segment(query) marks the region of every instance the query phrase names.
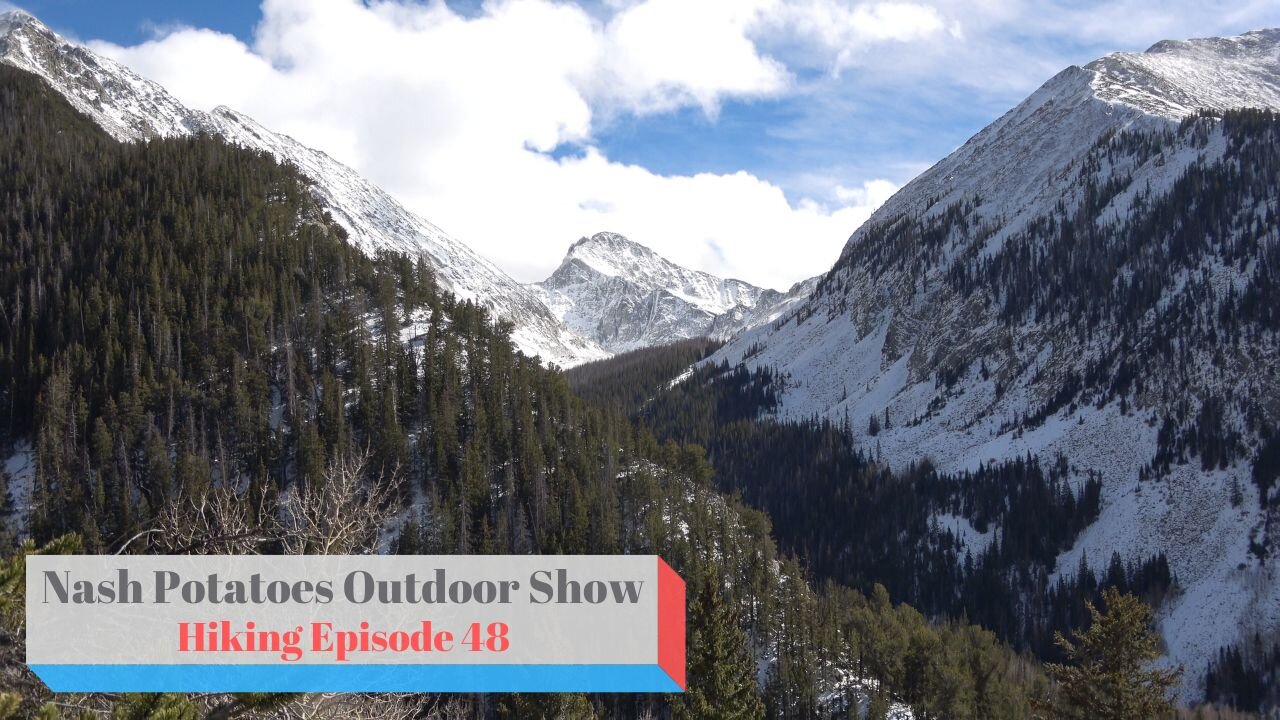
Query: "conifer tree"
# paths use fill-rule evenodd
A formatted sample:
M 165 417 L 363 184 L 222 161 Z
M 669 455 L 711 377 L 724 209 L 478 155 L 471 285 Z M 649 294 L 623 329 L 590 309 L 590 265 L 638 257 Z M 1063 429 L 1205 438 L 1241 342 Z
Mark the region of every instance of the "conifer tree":
M 1074 642 L 1057 633 L 1056 640 L 1071 664 L 1048 664 L 1048 672 L 1058 687 L 1049 707 L 1051 717 L 1067 720 L 1143 720 L 1166 717 L 1173 712 L 1172 692 L 1180 683 L 1182 669 L 1147 668 L 1160 654 L 1158 637 L 1151 629 L 1152 610 L 1136 597 L 1112 587 L 1103 591 L 1105 614 L 1091 603 L 1085 603 L 1092 622 L 1087 630 L 1074 632 Z
M 764 717 L 764 706 L 757 691 L 755 661 L 746 647 L 746 637 L 739 627 L 737 613 L 730 600 L 723 595 L 719 586 L 720 574 L 713 567 L 704 572 L 702 585 L 690 608 L 688 648 L 688 688 L 673 703 L 674 717 L 679 719 L 718 720 L 738 720 Z

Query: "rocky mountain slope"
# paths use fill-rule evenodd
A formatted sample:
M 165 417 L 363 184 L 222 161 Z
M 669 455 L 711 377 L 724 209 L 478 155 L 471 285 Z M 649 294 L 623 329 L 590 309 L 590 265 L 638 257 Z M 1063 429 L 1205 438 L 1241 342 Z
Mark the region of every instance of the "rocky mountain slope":
M 574 243 L 555 272 L 545 281 L 529 286 L 540 293 L 548 307 L 571 330 L 614 353 L 701 336 L 727 338 L 745 328 L 768 322 L 808 295 L 817 278 L 797 284 L 786 293 L 760 288 L 739 280 L 721 278 L 680 266 L 617 233 L 602 232 Z
M 1103 479 L 1102 515 L 1058 561 L 1059 571 L 1071 572 L 1084 554 L 1098 564 L 1117 550 L 1128 561 L 1164 550 L 1183 590 L 1160 611 L 1169 657 L 1188 666 L 1189 696 L 1213 652 L 1247 633 L 1280 631 L 1280 571 L 1263 560 L 1280 546 L 1280 503 L 1263 449 L 1275 443 L 1280 420 L 1280 323 L 1274 310 L 1276 268 L 1280 262 L 1280 119 L 1264 112 L 1228 112 L 1231 108 L 1280 108 L 1280 30 L 1264 30 L 1230 38 L 1161 42 L 1142 54 L 1119 53 L 1064 71 L 895 195 L 852 235 L 839 260 L 808 299 L 779 322 L 742 333 L 711 359 L 777 368 L 786 377 L 781 416 L 847 418 L 868 449 L 893 466 L 928 457 L 946 471 L 1019 456 L 1067 457 L 1077 479 L 1098 473 Z
M 383 249 L 425 256 L 444 284 L 459 297 L 475 301 L 514 324 L 513 339 L 522 351 L 567 366 L 607 355 L 599 346 L 570 332 L 549 312 L 537 295 L 468 247 L 404 206 L 355 171 L 323 153 L 261 126 L 251 119 L 222 106 L 208 113 L 185 107 L 161 86 L 140 76 L 123 65 L 61 38 L 23 10 L 0 14 L 0 61 L 41 76 L 83 113 L 119 140 L 132 141 L 208 132 L 247 147 L 262 150 L 298 166 L 314 184 L 314 192 L 337 221 L 348 231 L 351 241 L 370 254 Z

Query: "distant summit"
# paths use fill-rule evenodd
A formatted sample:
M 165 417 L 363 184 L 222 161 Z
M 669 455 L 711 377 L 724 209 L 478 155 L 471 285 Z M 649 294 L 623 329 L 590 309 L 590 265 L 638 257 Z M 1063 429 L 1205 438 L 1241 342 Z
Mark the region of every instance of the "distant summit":
M 574 241 L 557 270 L 546 280 L 534 285 L 554 313 L 572 330 L 614 353 L 699 336 L 727 337 L 740 330 L 772 319 L 811 290 L 812 283 L 801 283 L 785 294 L 737 280 L 725 279 L 677 265 L 644 246 L 616 233 L 603 232 Z

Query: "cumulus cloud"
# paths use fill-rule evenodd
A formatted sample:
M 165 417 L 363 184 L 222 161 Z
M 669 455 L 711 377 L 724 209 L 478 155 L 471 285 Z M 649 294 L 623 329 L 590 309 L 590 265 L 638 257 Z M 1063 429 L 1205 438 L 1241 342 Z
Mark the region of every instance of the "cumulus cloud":
M 95 48 L 165 85 L 185 102 L 204 109 L 226 104 L 352 165 L 424 215 L 527 281 L 546 276 L 573 239 L 607 228 L 627 234 L 681 263 L 779 288 L 825 269 L 884 193 L 789 200 L 781 188 L 747 172 L 664 176 L 637 165 L 614 162 L 593 145 L 594 133 L 615 113 L 646 115 L 694 106 L 712 118 L 723 102 L 773 97 L 789 92 L 794 83 L 785 65 L 761 51 L 752 37 L 788 11 L 777 0 L 646 0 L 595 13 L 576 5 L 537 0 L 487 2 L 475 13 L 462 15 L 441 2 L 422 4 L 344 0 L 266 0 L 252 43 L 200 28 L 173 28 L 133 48 L 95 42 Z M 551 152 L 570 143 L 585 151 L 556 158 Z
M 944 33 L 960 35 L 960 24 L 949 20 L 935 7 L 921 3 L 889 1 L 885 2 L 853 3 L 842 0 L 802 0 L 779 5 L 764 17 L 762 24 L 765 37 L 803 42 L 811 51 L 810 56 L 836 72 L 851 64 L 854 58 L 870 47 L 887 42 L 910 43 L 927 40 Z
M 602 34 L 602 55 L 596 68 L 586 73 L 588 93 L 632 112 L 655 113 L 694 103 L 713 116 L 722 97 L 765 97 L 783 92 L 790 83 L 789 73 L 780 62 L 762 55 L 747 34 L 773 6 L 773 0 L 650 0 L 625 8 L 605 24 Z
M 1027 0 L 608 0 L 590 5 L 550 0 L 490 0 L 463 14 L 439 0 L 263 0 L 261 21 L 250 42 L 200 28 L 166 28 L 136 47 L 94 44 L 201 109 L 225 104 L 350 164 L 418 211 L 524 280 L 544 278 L 573 239 L 605 228 L 624 233 L 685 265 L 778 288 L 826 269 L 853 230 L 910 174 L 893 168 L 926 166 L 965 138 L 947 136 L 939 148 L 931 112 L 972 118 L 972 132 L 1063 66 L 1136 41 L 1240 30 L 1276 14 L 1274 0 L 1190 2 L 1174 13 L 1155 0 L 1044 4 Z M 598 138 L 623 116 L 661 119 L 692 107 L 714 125 L 727 103 L 784 102 L 790 119 L 762 129 L 800 164 L 764 177 L 766 170 L 668 175 L 608 157 Z M 855 152 L 885 142 L 896 158 Z M 663 148 L 649 148 L 632 157 L 662 157 Z

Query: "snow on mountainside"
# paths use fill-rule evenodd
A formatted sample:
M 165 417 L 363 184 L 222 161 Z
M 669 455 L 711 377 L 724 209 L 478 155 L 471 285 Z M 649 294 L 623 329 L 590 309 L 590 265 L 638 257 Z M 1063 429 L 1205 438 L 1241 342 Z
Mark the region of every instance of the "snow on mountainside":
M 77 108 L 114 137 L 124 142 L 208 132 L 237 144 L 271 153 L 279 160 L 294 164 L 313 182 L 316 195 L 348 233 L 352 242 L 370 255 L 383 249 L 425 256 L 444 285 L 461 298 L 474 300 L 514 325 L 513 340 L 522 351 L 565 366 L 607 356 L 599 346 L 566 330 L 535 293 L 423 218 L 411 212 L 384 191 L 343 164 L 284 135 L 268 130 L 249 118 L 222 106 L 209 113 L 187 108 L 159 85 L 143 78 L 125 66 L 64 40 L 22 10 L 0 14 L 0 57 L 2 61 L 42 77 Z
M 1237 107 L 1243 99 L 1258 107 L 1280 107 L 1280 70 L 1277 66 L 1277 48 L 1280 43 L 1280 28 L 1252 32 L 1236 37 L 1199 39 L 1187 41 L 1168 40 L 1157 43 L 1143 53 L 1114 53 L 1087 65 L 1086 69 L 1094 73 L 1093 86 L 1101 99 L 1136 107 L 1150 114 L 1173 118 L 1180 118 L 1201 109 L 1225 110 Z
M 781 416 L 849 418 L 856 433 L 866 433 L 870 415 L 890 416 L 892 424 L 864 442 L 892 466 L 927 457 L 947 471 L 1034 453 L 1048 459 L 1064 454 L 1079 477 L 1099 472 L 1103 479 L 1102 515 L 1057 562 L 1070 572 L 1085 552 L 1096 565 L 1118 550 L 1127 561 L 1164 551 L 1183 591 L 1160 611 L 1170 658 L 1188 667 L 1187 695 L 1193 697 L 1209 657 L 1246 631 L 1280 632 L 1280 570 L 1259 560 L 1257 549 L 1274 548 L 1278 501 L 1255 490 L 1250 466 L 1267 429 L 1280 427 L 1280 346 L 1271 276 L 1280 255 L 1280 181 L 1273 168 L 1280 151 L 1280 120 L 1222 113 L 1241 107 L 1280 109 L 1280 30 L 1263 30 L 1232 38 L 1160 42 L 1143 54 L 1112 54 L 1084 67 L 1069 67 L 896 194 L 851 236 L 839 260 L 806 301 L 782 321 L 743 332 L 709 360 L 777 368 L 785 379 Z M 1217 117 L 1191 118 L 1202 109 Z
M 23 10 L 0 13 L 0 60 L 42 77 L 78 110 L 92 119 L 112 136 L 123 141 L 135 141 L 158 137 L 173 137 L 210 129 L 205 114 L 186 108 L 159 85 L 140 76 L 115 61 L 101 57 L 84 47 L 67 42 Z
M 554 314 L 572 331 L 596 342 L 613 353 L 700 336 L 728 337 L 745 328 L 770 321 L 810 293 L 817 279 L 799 283 L 786 293 L 760 288 L 738 280 L 724 279 L 680 266 L 619 234 L 603 232 L 573 243 L 558 269 L 547 280 L 529 286 L 539 292 Z

